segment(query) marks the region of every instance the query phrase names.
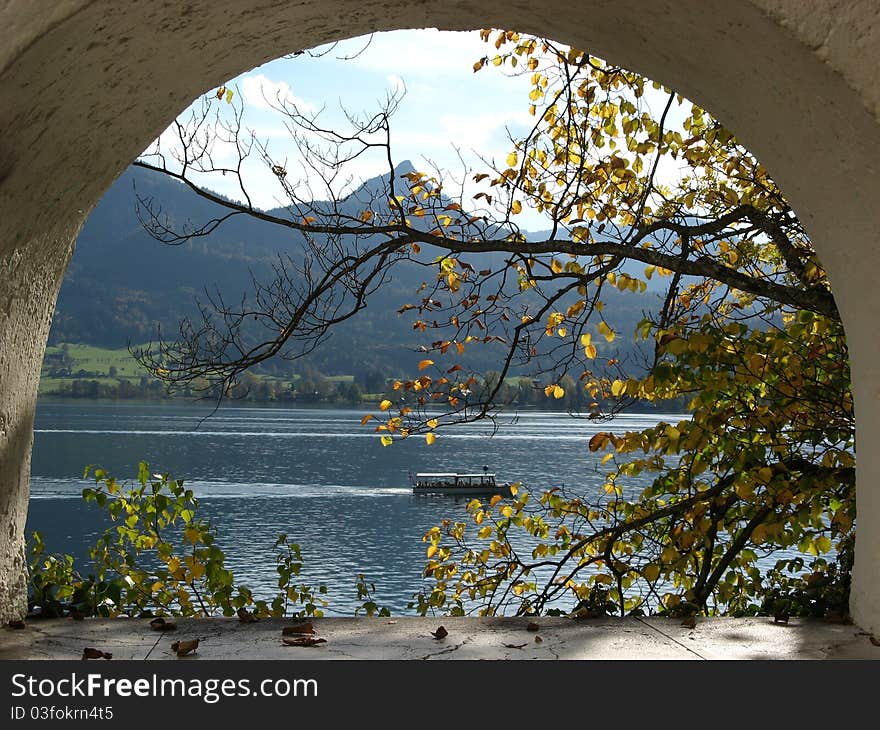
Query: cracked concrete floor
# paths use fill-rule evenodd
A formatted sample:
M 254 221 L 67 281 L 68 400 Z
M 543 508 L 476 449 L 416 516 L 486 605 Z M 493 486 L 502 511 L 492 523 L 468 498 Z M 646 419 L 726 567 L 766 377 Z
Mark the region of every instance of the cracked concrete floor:
M 327 641 L 312 647 L 286 646 L 281 639 L 283 627 L 295 623 L 289 619 L 267 619 L 246 625 L 235 619 L 174 619 L 177 629 L 163 634 L 152 630 L 147 619 L 30 620 L 23 629 L 4 628 L 0 633 L 0 660 L 80 659 L 85 646 L 112 653 L 113 659 L 146 660 L 178 659 L 170 646 L 176 640 L 200 639 L 197 652 L 180 660 L 216 659 L 229 660 L 271 659 L 430 660 L 675 659 L 880 659 L 880 648 L 855 626 L 792 618 L 788 624 L 776 624 L 769 618 L 715 618 L 699 620 L 693 630 L 681 625 L 679 620 L 663 618 L 590 619 L 574 620 L 559 617 L 534 619 L 506 617 L 488 618 L 315 618 L 316 636 Z M 437 641 L 431 634 L 442 624 L 449 634 Z M 527 628 L 531 620 L 538 624 L 536 631 Z

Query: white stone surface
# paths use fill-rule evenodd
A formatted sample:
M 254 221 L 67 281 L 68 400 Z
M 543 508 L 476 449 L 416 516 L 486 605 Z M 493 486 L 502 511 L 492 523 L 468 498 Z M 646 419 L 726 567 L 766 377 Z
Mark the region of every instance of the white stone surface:
M 176 631 L 155 633 L 146 619 L 33 620 L 23 630 L 0 629 L 0 660 L 50 660 L 79 659 L 85 646 L 112 653 L 113 659 L 196 661 L 200 659 L 245 660 L 258 659 L 373 660 L 631 660 L 880 659 L 880 647 L 872 645 L 868 636 L 852 625 L 793 619 L 787 624 L 777 624 L 768 618 L 728 619 L 700 619 L 693 630 L 683 626 L 679 620 L 660 618 L 595 619 L 575 620 L 564 618 L 430 618 L 404 617 L 388 618 L 315 618 L 315 635 L 327 641 L 314 647 L 291 647 L 282 642 L 282 628 L 296 623 L 292 620 L 268 619 L 245 625 L 234 619 L 175 619 Z M 196 638 L 200 640 L 196 653 L 178 658 L 171 648 L 172 642 Z M 440 641 L 431 636 L 441 624 L 449 633 Z M 532 620 L 539 625 L 536 632 L 526 628 Z

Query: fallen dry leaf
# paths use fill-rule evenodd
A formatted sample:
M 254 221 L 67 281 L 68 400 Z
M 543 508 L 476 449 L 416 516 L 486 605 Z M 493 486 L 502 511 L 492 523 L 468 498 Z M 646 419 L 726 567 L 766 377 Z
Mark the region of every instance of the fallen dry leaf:
M 535 643 L 542 643 L 543 641 L 542 637 L 540 635 L 536 635 L 534 639 Z
M 880 639 L 878 639 L 872 635 L 869 640 L 870 640 L 871 644 L 875 646 L 880 646 Z
M 249 610 L 245 607 L 240 607 L 237 612 L 240 622 L 245 623 L 251 623 L 258 622 L 260 619 L 256 616 Z
M 526 643 L 520 644 L 508 644 L 506 643 L 502 645 L 507 648 L 514 649 L 522 649 L 527 645 Z
M 159 617 L 150 621 L 150 626 L 152 630 L 159 631 L 172 631 L 177 629 L 176 624 L 168 621 L 161 617 Z
M 316 634 L 312 621 L 282 628 L 282 636 L 306 634 Z
M 529 622 L 526 627 L 527 631 L 533 632 L 537 632 L 540 628 L 539 624 L 535 622 Z
M 282 636 L 283 644 L 289 646 L 297 646 L 308 647 L 315 646 L 322 643 L 326 643 L 327 640 L 323 638 L 305 635 L 296 635 L 292 636 Z
M 17 630 L 21 630 L 26 628 L 26 623 L 22 620 L 14 620 L 7 623 L 8 628 Z
M 684 618 L 683 618 L 681 622 L 681 626 L 691 629 L 694 629 L 696 625 L 696 618 L 693 616 L 689 616 Z
M 441 624 L 436 631 L 431 632 L 433 637 L 437 640 L 442 640 L 448 635 L 448 631 Z
M 176 653 L 179 658 L 195 652 L 199 645 L 200 640 L 197 638 L 190 640 L 181 640 L 174 642 L 171 646 L 172 651 Z
M 112 659 L 112 653 L 102 651 L 98 649 L 90 647 L 83 648 L 82 660 L 95 659 L 103 659 L 108 660 Z

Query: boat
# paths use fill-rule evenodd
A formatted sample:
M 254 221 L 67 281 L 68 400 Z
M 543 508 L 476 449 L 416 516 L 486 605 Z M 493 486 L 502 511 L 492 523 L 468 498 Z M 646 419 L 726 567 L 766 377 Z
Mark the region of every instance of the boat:
M 451 472 L 429 473 L 418 473 L 414 476 L 410 475 L 413 494 L 489 495 L 497 494 L 508 497 L 512 495 L 509 483 L 498 483 L 495 475 L 484 468 L 483 473 L 465 473 Z

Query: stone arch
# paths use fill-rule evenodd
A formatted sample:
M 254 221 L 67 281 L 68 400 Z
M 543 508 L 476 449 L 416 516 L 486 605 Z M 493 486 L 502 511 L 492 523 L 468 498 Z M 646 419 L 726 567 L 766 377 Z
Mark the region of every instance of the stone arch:
M 849 338 L 860 445 L 857 471 L 859 527 L 851 611 L 864 629 L 880 632 L 880 452 L 870 446 L 880 437 L 880 338 L 875 337 L 874 313 L 880 312 L 880 288 L 874 284 L 880 253 L 875 241 L 880 215 L 880 68 L 863 60 L 880 56 L 880 7 L 871 1 L 787 0 L 662 0 L 650 4 L 548 0 L 539 5 L 521 0 L 417 3 L 406 0 L 270 0 L 257 7 L 243 0 L 192 0 L 180 3 L 118 3 L 111 0 L 58 0 L 50 8 L 25 0 L 11 0 L 0 11 L 5 43 L 0 55 L 0 377 L 0 622 L 21 615 L 24 609 L 24 524 L 26 515 L 34 407 L 41 362 L 55 300 L 80 225 L 108 185 L 193 96 L 245 70 L 297 48 L 377 30 L 429 27 L 455 30 L 493 26 L 543 34 L 579 46 L 663 81 L 714 112 L 759 156 L 780 183 L 807 226 L 830 275 Z

